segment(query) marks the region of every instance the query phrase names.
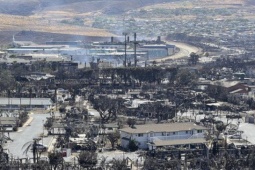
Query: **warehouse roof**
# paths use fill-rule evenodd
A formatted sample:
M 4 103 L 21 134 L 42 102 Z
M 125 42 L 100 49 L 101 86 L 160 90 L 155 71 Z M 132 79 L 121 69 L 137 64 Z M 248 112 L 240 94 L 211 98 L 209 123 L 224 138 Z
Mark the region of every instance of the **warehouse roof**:
M 167 124 L 153 124 L 139 125 L 135 125 L 135 127 L 133 128 L 130 127 L 121 129 L 119 130 L 121 131 L 129 133 L 137 134 L 140 133 L 159 132 L 173 132 L 189 130 L 195 129 L 196 130 L 200 130 L 207 129 L 206 127 L 200 126 L 193 123 L 169 123 Z
M 0 105 L 21 105 L 19 104 L 24 105 L 30 105 L 30 98 L 0 98 Z M 49 98 L 31 98 L 31 105 L 38 105 L 38 106 L 42 105 L 46 106 L 44 105 L 52 105 L 53 103 L 51 99 Z
M 155 143 L 151 145 L 158 146 L 166 146 L 181 145 L 192 144 L 196 144 L 207 143 L 205 139 L 203 138 L 199 138 L 195 139 L 188 139 L 172 140 L 159 140 L 153 142 Z

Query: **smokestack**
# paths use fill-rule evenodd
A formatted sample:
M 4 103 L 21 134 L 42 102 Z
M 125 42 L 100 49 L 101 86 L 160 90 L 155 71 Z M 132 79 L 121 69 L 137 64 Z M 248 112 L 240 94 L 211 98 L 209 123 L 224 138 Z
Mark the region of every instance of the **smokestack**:
M 161 42 L 161 36 L 158 36 L 157 38 L 157 42 Z
M 111 43 L 113 43 L 114 39 L 114 37 L 111 37 Z
M 129 43 L 130 42 L 129 35 L 127 38 L 127 42 Z
M 127 58 L 127 42 L 126 37 L 127 35 L 125 33 L 125 62 L 124 66 L 126 67 L 127 63 L 127 60 L 126 62 Z
M 134 33 L 134 65 L 136 68 L 137 64 L 137 59 L 136 48 L 137 42 L 136 41 L 137 35 L 138 34 Z

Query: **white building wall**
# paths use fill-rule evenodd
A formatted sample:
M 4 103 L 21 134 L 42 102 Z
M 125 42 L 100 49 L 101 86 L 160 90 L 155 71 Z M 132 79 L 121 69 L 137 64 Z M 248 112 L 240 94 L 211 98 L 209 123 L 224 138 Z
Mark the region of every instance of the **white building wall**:
M 147 146 L 148 140 L 148 135 L 147 133 L 139 134 L 133 134 L 131 135 L 127 133 L 123 132 L 121 132 L 121 144 L 122 147 L 127 147 L 129 142 L 128 140 L 124 139 L 122 139 L 123 138 L 132 139 L 130 140 L 135 140 L 137 143 L 139 148 L 145 149 L 149 146 Z
M 125 132 L 121 132 L 121 146 L 123 147 L 127 147 L 128 145 L 128 140 L 122 139 L 124 137 L 129 139 L 134 140 L 138 143 L 138 147 L 141 149 L 146 149 L 149 147 L 147 143 L 152 142 L 156 140 L 170 140 L 185 139 L 192 138 L 193 135 L 195 139 L 196 138 L 200 138 L 204 136 L 205 135 L 203 135 L 205 131 L 203 130 L 198 132 L 198 130 L 188 130 L 186 131 L 168 132 L 163 132 L 165 131 L 159 132 L 151 132 L 140 134 L 133 134 L 131 135 Z
M 125 132 L 120 131 L 122 132 L 120 132 L 121 140 L 121 145 L 123 148 L 127 148 L 129 142 L 130 141 L 126 140 L 127 139 L 131 139 L 131 135 Z M 127 138 L 125 139 L 122 138 Z
M 168 48 L 168 55 L 173 55 L 175 51 L 175 48 Z

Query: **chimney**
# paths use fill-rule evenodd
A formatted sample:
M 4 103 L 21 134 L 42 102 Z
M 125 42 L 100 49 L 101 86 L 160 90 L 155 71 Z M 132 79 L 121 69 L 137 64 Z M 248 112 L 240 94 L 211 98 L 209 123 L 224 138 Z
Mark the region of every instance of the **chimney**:
M 157 42 L 161 42 L 161 36 L 158 36 L 157 38 Z
M 113 43 L 114 39 L 114 37 L 111 37 L 111 43 Z
M 129 35 L 127 38 L 127 43 L 129 43 L 130 42 Z

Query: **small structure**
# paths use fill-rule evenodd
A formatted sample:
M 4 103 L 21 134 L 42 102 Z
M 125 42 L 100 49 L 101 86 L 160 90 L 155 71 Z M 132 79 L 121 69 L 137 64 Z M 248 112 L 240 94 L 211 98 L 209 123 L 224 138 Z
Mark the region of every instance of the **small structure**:
M 255 123 L 255 119 L 254 114 L 249 114 L 245 116 L 245 123 L 249 123 L 254 124 Z
M 13 131 L 13 128 L 18 126 L 18 118 L 16 117 L 0 117 L 0 127 L 5 129 L 6 132 Z
M 119 128 L 119 125 L 115 123 L 111 123 L 109 124 L 103 124 L 99 131 L 100 134 L 107 134 L 116 132 Z
M 52 127 L 50 128 L 50 132 L 49 133 L 53 135 L 65 135 L 66 134 L 66 130 L 64 125 L 59 123 L 53 123 Z

